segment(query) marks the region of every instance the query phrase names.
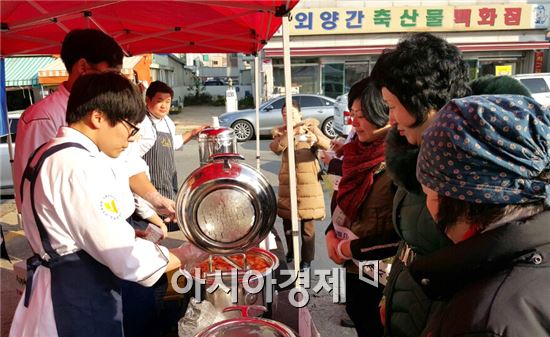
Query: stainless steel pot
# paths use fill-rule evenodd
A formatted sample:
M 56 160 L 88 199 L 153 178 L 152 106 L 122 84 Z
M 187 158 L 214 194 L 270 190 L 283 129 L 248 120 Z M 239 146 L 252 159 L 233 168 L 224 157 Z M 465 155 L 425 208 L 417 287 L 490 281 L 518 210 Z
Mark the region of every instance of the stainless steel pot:
M 224 312 L 240 310 L 242 317 L 228 319 L 214 324 L 197 334 L 196 337 L 256 337 L 260 336 L 271 337 L 297 337 L 297 334 L 287 326 L 279 322 L 262 318 L 249 316 L 250 311 L 256 310 L 265 312 L 267 308 L 260 306 L 232 306 L 224 309 Z
M 237 153 L 237 139 L 233 129 L 221 127 L 219 128 L 207 128 L 200 132 L 198 136 L 199 150 L 199 154 L 201 166 L 206 164 L 209 162 L 212 155 L 226 153 Z
M 211 253 L 223 254 L 246 250 L 259 244 L 268 234 L 272 228 L 276 218 L 276 197 L 271 186 L 263 175 L 247 164 L 238 162 L 245 159 L 237 154 L 219 154 L 211 157 L 211 162 L 192 172 L 181 186 L 176 199 L 176 203 L 178 223 L 186 238 L 197 246 Z

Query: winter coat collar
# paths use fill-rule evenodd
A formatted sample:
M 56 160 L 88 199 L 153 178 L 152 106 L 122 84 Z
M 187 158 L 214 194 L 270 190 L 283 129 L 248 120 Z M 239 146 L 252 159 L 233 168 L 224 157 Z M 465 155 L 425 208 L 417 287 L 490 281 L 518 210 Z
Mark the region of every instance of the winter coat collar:
M 431 254 L 426 256 L 419 256 L 410 266 L 411 273 L 415 280 L 423 286 L 427 295 L 433 299 L 449 299 L 455 293 L 467 285 L 477 280 L 494 274 L 518 263 L 550 264 L 550 211 L 546 211 L 527 220 L 512 222 Z
M 416 177 L 416 169 L 417 159 L 419 151 L 419 147 L 408 143 L 405 137 L 401 136 L 394 125 L 388 133 L 385 144 L 385 154 L 387 169 L 392 178 L 397 185 L 403 187 L 409 192 L 418 194 L 422 192 L 421 186 Z

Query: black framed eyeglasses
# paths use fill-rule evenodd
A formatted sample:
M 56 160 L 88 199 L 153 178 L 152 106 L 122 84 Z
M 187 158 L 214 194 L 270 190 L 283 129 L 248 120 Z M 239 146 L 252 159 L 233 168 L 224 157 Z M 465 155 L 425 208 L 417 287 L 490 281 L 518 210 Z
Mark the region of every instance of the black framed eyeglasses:
M 134 137 L 139 131 L 139 127 L 138 127 L 124 118 L 122 118 L 122 122 L 123 121 L 131 127 L 132 129 L 129 133 L 128 139 L 129 138 Z

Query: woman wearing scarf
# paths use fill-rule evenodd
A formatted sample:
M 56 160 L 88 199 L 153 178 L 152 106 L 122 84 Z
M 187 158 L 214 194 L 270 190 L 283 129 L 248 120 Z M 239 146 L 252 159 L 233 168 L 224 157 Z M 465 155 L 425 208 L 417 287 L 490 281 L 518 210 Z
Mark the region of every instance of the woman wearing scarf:
M 417 177 L 427 195 L 427 207 L 438 224 L 454 244 L 429 255 L 416 258 L 410 266 L 411 274 L 431 298 L 449 301 L 446 306 L 430 315 L 423 336 L 550 336 L 550 293 L 548 289 L 550 278 L 550 210 L 550 112 L 528 97 L 507 95 L 489 96 L 473 96 L 451 101 L 438 114 L 433 124 L 424 134 L 417 167 Z
M 374 279 L 375 286 L 360 279 L 358 266 L 360 261 L 376 261 L 395 255 L 398 239 L 393 229 L 392 222 L 392 212 L 393 188 L 391 179 L 385 170 L 384 155 L 384 138 L 389 128 L 388 121 L 388 108 L 384 103 L 380 92 L 373 81 L 369 79 L 361 96 L 354 100 L 351 111 L 353 118 L 353 125 L 356 131 L 356 138 L 344 146 L 343 175 L 339 185 L 336 208 L 332 218 L 332 223 L 326 233 L 326 243 L 329 256 L 333 261 L 346 267 L 346 310 L 355 325 L 358 336 L 382 336 L 383 330 L 378 313 L 378 305 L 382 296 L 382 287 L 385 277 L 380 277 L 367 268 L 362 269 L 361 274 Z M 385 271 L 383 265 L 379 264 L 380 272 Z

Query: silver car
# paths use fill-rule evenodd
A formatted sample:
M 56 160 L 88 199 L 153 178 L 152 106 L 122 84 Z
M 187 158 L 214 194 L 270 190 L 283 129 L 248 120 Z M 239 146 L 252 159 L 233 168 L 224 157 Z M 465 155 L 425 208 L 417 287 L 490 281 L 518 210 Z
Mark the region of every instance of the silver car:
M 348 95 L 347 93 L 337 97 L 334 107 L 334 119 L 333 126 L 334 130 L 338 135 L 343 136 L 347 136 L 350 132 L 353 127 L 352 124 L 352 118 L 350 112 L 348 108 Z
M 336 135 L 332 126 L 333 122 L 334 106 L 335 100 L 331 98 L 319 95 L 307 94 L 296 94 L 291 97 L 300 104 L 303 118 L 314 118 L 318 120 L 322 131 L 328 137 L 333 139 Z M 238 141 L 246 141 L 252 138 L 256 134 L 255 125 L 255 109 L 247 109 L 221 114 L 219 117 L 220 126 L 234 128 Z M 285 102 L 285 96 L 280 96 L 267 101 L 261 105 L 259 109 L 260 119 L 260 135 L 270 135 L 273 128 L 283 124 L 281 109 Z

